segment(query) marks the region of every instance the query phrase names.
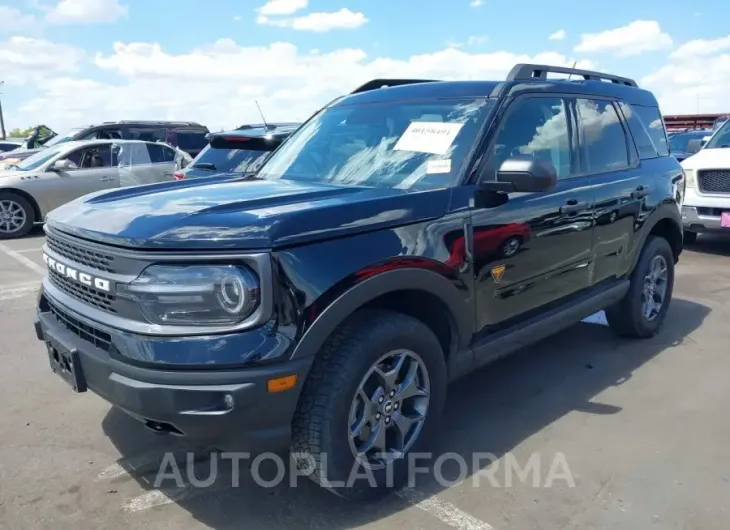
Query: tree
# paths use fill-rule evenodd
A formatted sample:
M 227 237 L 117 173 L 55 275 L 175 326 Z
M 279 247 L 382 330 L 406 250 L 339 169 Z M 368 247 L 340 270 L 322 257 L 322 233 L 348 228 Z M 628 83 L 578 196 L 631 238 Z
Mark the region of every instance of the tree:
M 27 127 L 29 128 L 21 129 L 17 128 L 12 130 L 8 133 L 8 137 L 13 138 L 26 138 L 32 134 L 35 128 L 36 127 Z M 39 137 L 42 138 L 52 133 L 51 129 L 44 125 L 39 125 L 40 131 Z

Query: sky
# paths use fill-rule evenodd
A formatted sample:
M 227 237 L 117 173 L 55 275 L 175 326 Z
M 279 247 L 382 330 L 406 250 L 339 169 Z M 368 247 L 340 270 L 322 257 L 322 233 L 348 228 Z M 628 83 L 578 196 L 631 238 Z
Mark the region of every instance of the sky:
M 658 96 L 663 114 L 730 111 L 730 1 L 706 0 L 693 4 L 676 0 L 617 0 L 588 8 L 586 0 L 523 0 L 519 2 L 489 0 L 0 0 L 0 91 L 7 129 L 44 124 L 61 133 L 68 128 L 121 119 L 197 120 L 215 131 L 261 120 L 255 102 L 259 103 L 268 121 L 302 121 L 323 105 L 370 79 L 386 77 L 444 79 L 502 79 L 514 64 L 522 62 L 585 67 L 632 78 Z

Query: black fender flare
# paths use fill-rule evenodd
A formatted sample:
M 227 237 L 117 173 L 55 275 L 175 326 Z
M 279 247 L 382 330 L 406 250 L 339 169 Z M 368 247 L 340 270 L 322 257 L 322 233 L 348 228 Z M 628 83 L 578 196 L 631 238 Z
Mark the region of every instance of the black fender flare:
M 404 268 L 385 272 L 364 280 L 343 293 L 324 309 L 300 339 L 292 354 L 292 359 L 315 355 L 327 339 L 344 320 L 365 304 L 384 294 L 402 290 L 419 290 L 434 295 L 444 302 L 451 312 L 452 324 L 457 340 L 457 351 L 465 350 L 473 333 L 475 318 L 473 306 L 470 304 L 471 294 L 466 294 L 466 286 L 463 292 L 455 286 L 453 281 L 438 273 L 426 269 Z
M 636 251 L 633 256 L 630 270 L 632 273 L 636 266 L 649 236 L 656 225 L 665 220 L 669 220 L 675 227 L 681 239 L 682 231 L 683 231 L 681 217 L 681 213 L 677 210 L 676 206 L 664 205 L 656 210 L 646 221 L 641 231 L 641 237 L 636 247 Z M 678 254 L 682 251 L 681 245 Z

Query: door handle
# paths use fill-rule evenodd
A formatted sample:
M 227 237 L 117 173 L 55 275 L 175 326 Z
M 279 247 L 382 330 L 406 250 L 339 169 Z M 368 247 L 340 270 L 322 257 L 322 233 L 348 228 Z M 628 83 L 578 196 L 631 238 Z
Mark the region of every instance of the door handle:
M 638 186 L 635 190 L 631 192 L 631 198 L 641 198 L 647 196 L 650 192 L 649 188 L 645 186 Z
M 566 214 L 575 213 L 579 211 L 585 210 L 589 208 L 590 204 L 586 202 L 579 202 L 575 199 L 569 199 L 559 210 L 561 214 Z
M 113 181 L 114 179 L 114 177 L 110 176 L 105 176 L 100 178 L 100 181 Z

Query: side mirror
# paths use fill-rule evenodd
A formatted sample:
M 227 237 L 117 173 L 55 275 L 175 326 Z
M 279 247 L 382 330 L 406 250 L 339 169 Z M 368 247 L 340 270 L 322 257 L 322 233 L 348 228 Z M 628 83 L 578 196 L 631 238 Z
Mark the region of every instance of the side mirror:
M 703 145 L 703 140 L 701 139 L 693 139 L 688 142 L 687 150 L 689 154 L 694 154 L 701 150 L 701 149 Z
M 57 171 L 59 172 L 72 170 L 77 168 L 76 164 L 70 160 L 66 159 L 62 159 L 56 161 L 49 169 L 52 171 Z
M 557 171 L 551 161 L 529 157 L 513 157 L 504 161 L 497 172 L 497 181 L 480 182 L 480 186 L 485 189 L 507 192 L 544 192 L 553 189 L 557 183 Z

